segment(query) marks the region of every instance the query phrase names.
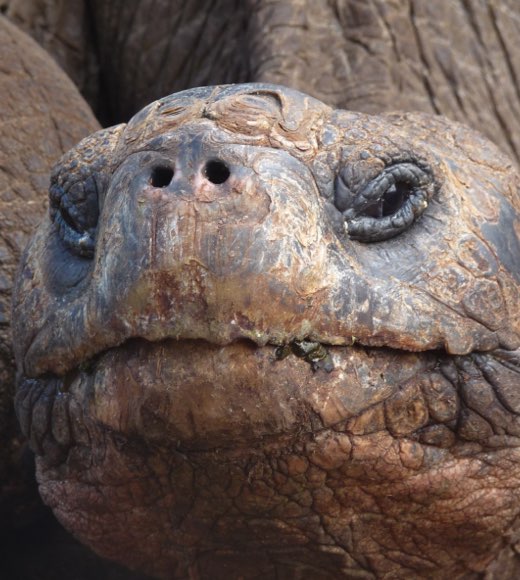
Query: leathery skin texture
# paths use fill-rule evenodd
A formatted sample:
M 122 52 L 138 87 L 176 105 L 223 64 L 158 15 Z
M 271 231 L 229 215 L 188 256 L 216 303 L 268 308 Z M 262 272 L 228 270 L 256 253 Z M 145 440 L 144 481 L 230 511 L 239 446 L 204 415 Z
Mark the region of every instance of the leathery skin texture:
M 19 374 L 16 412 L 36 454 L 41 495 L 68 529 L 100 554 L 160 578 L 477 578 L 516 541 L 520 508 L 520 464 L 519 177 L 512 163 L 479 134 L 443 118 L 417 114 L 366 115 L 333 109 L 301 93 L 273 85 L 254 84 L 193 89 L 154 102 L 125 124 L 95 133 L 62 158 L 51 178 L 49 213 L 25 252 L 14 297 L 14 340 Z

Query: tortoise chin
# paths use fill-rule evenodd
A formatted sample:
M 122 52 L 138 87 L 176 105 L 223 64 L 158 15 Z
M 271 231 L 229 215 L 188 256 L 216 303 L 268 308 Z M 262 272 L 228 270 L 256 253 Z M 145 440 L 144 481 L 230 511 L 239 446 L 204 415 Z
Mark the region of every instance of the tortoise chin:
M 155 342 L 132 339 L 117 347 L 109 349 L 61 377 L 48 375 L 40 379 L 28 379 L 20 386 L 17 403 L 22 426 L 34 445 L 49 462 L 56 458 L 49 452 L 52 444 L 66 453 L 77 443 L 73 428 L 65 433 L 65 426 L 77 424 L 75 417 L 61 417 L 78 411 L 70 409 L 71 401 L 102 428 L 122 436 L 190 451 L 208 451 L 218 447 L 230 449 L 278 441 L 329 430 L 348 432 L 368 410 L 371 417 L 378 408 L 379 424 L 376 430 L 384 428 L 387 418 L 392 432 L 421 432 L 427 439 L 428 425 L 435 421 L 438 390 L 449 393 L 449 409 L 441 409 L 442 420 L 454 426 L 459 408 L 455 391 L 438 369 L 443 357 L 437 354 L 419 354 L 361 347 L 327 347 L 318 343 L 297 342 L 288 348 L 272 346 L 258 347 L 249 341 L 240 341 L 223 347 L 198 340 L 179 341 L 171 339 Z M 397 397 L 401 404 L 404 392 L 410 391 L 407 424 L 399 424 L 402 418 L 396 416 L 392 401 Z M 421 386 L 434 380 L 435 388 L 424 387 L 426 395 L 422 395 Z M 35 402 L 35 391 L 46 394 Z M 429 407 L 433 409 L 434 417 L 430 417 Z
M 207 577 L 408 577 L 440 578 L 479 574 L 510 545 L 520 510 L 519 282 L 518 173 L 495 148 L 471 131 L 446 120 L 420 115 L 367 116 L 333 109 L 301 93 L 266 84 L 194 89 L 151 104 L 128 123 L 93 134 L 59 162 L 50 181 L 50 212 L 25 253 L 14 298 L 14 336 L 19 375 L 17 413 L 36 453 L 41 494 L 63 523 L 99 553 L 162 578 Z
M 502 547 L 498 536 L 505 522 L 515 524 L 518 490 L 515 449 L 520 441 L 518 377 L 514 354 L 502 353 L 453 357 L 440 353 L 409 353 L 357 346 L 327 348 L 334 369 L 313 369 L 311 362 L 292 353 L 279 361 L 279 348 L 242 341 L 222 347 L 202 341 L 161 341 L 156 343 L 135 339 L 105 352 L 64 377 L 25 380 L 20 386 L 16 400 L 21 423 L 39 456 L 38 472 L 42 496 L 65 525 L 101 554 L 163 578 L 183 577 L 195 561 L 200 573 L 223 578 L 232 571 L 251 577 L 257 565 L 268 577 L 284 569 L 333 578 L 339 569 L 347 576 L 358 570 L 350 555 L 360 557 L 397 531 L 405 547 L 412 529 L 422 540 L 431 558 L 444 554 L 435 564 L 461 572 L 468 565 L 483 570 Z M 429 567 L 410 561 L 395 548 L 399 570 L 427 577 Z M 396 561 L 379 549 L 375 565 L 381 570 L 396 570 Z M 345 528 L 360 538 L 354 549 L 347 546 Z

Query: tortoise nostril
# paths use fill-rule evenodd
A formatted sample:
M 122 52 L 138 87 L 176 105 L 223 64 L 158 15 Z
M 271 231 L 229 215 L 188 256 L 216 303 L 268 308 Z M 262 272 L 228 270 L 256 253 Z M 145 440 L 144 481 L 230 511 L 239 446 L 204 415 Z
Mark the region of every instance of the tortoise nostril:
M 158 166 L 153 168 L 150 180 L 150 184 L 154 187 L 159 188 L 163 188 L 168 186 L 171 182 L 173 178 L 174 171 L 171 167 L 163 166 Z
M 222 184 L 228 179 L 230 175 L 230 171 L 226 164 L 219 160 L 209 160 L 206 164 L 203 172 L 205 176 L 211 183 L 216 184 Z

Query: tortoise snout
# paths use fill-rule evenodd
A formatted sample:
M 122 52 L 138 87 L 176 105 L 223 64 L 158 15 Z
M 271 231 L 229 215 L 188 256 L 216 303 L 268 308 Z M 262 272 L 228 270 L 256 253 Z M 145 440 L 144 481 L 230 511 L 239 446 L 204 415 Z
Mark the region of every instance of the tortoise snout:
M 156 153 L 141 160 L 142 176 L 139 180 L 139 186 L 153 197 L 175 197 L 180 196 L 187 199 L 207 201 L 225 196 L 229 193 L 229 189 L 244 177 L 243 165 L 227 157 L 221 148 L 208 146 L 202 142 L 200 138 L 180 143 L 173 150 L 165 151 L 163 155 Z
M 163 162 L 152 167 L 148 184 L 155 188 L 166 188 L 179 182 L 184 179 L 201 186 L 206 183 L 216 185 L 221 185 L 228 181 L 231 174 L 231 170 L 229 164 L 218 158 L 210 158 L 206 160 L 203 159 L 197 164 L 190 163 L 187 167 L 173 162 Z

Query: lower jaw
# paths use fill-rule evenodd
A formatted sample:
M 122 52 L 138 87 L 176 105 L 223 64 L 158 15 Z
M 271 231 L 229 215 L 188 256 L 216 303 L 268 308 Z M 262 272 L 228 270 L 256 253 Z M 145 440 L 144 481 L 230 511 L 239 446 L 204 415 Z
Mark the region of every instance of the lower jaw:
M 397 393 L 420 382 L 438 363 L 440 357 L 432 353 L 408 353 L 386 349 L 372 349 L 361 347 L 327 347 L 333 370 L 313 367 L 309 362 L 292 354 L 280 361 L 275 346 L 258 347 L 244 341 L 222 347 L 199 341 L 182 341 L 168 340 L 157 342 L 133 339 L 118 347 L 108 350 L 66 377 L 22 381 L 18 397 L 19 414 L 27 435 L 33 429 L 36 451 L 42 451 L 38 435 L 58 431 L 57 439 L 66 440 L 67 436 L 60 427 L 66 421 L 52 415 L 61 411 L 69 413 L 71 400 L 76 412 L 112 432 L 149 442 L 173 445 L 186 451 L 200 451 L 218 448 L 237 448 L 296 434 L 317 432 L 327 429 L 343 430 L 367 410 L 381 405 Z M 427 405 L 423 402 L 415 426 L 419 428 L 428 422 Z M 47 393 L 43 396 L 33 394 L 38 390 Z M 68 436 L 75 440 L 74 428 Z M 46 405 L 51 409 L 32 408 Z M 78 422 L 72 417 L 72 426 Z
M 38 461 L 41 493 L 67 527 L 101 554 L 160 577 L 232 577 L 239 572 L 250 578 L 263 561 L 266 577 L 295 577 L 296 571 L 313 578 L 320 569 L 324 578 L 350 577 L 367 572 L 368 576 L 440 578 L 484 569 L 498 550 L 507 525 L 498 518 L 483 522 L 481 515 L 499 512 L 516 502 L 516 490 L 481 494 L 490 487 L 490 476 L 480 480 L 484 462 L 463 453 L 455 461 L 452 449 L 420 444 L 420 434 L 433 427 L 422 383 L 436 381 L 441 354 L 408 354 L 383 349 L 329 348 L 334 367 L 330 373 L 313 368 L 295 355 L 277 361 L 273 347 L 257 348 L 243 342 L 220 348 L 198 341 L 150 343 L 136 339 L 100 355 L 90 368 L 84 368 L 67 380 L 49 379 L 43 388 L 54 398 L 47 418 L 54 422 L 39 439 L 41 457 Z M 46 397 L 45 392 L 32 407 L 34 430 L 38 427 Z M 63 455 L 54 455 L 51 439 L 62 440 Z M 457 510 L 445 510 L 451 501 Z

